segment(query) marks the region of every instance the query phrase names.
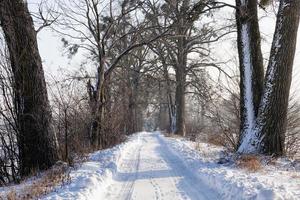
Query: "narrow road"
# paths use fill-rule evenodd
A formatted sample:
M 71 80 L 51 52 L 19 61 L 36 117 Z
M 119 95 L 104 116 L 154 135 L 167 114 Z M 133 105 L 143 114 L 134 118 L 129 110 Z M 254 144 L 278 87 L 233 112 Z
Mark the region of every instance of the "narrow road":
M 158 133 L 146 133 L 141 135 L 142 142 L 133 150 L 124 156 L 119 165 L 118 170 L 111 184 L 109 185 L 105 195 L 105 200 L 127 200 L 131 199 L 140 200 L 173 200 L 182 199 L 203 200 L 201 199 L 213 200 L 218 199 L 217 193 L 204 184 L 183 162 L 184 159 L 179 156 Z

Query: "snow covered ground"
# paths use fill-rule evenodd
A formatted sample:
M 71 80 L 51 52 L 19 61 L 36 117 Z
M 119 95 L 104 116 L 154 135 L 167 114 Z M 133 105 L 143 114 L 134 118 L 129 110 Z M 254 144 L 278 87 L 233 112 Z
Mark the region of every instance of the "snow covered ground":
M 292 162 L 281 159 L 275 164 L 263 167 L 260 171 L 252 172 L 236 167 L 235 163 L 230 161 L 223 164 L 217 164 L 221 157 L 224 157 L 223 149 L 209 144 L 192 142 L 177 138 L 166 137 L 157 132 L 143 132 L 134 135 L 125 143 L 109 149 L 92 153 L 88 162 L 83 163 L 81 167 L 71 172 L 71 183 L 58 188 L 53 192 L 41 198 L 46 200 L 62 199 L 79 200 L 84 199 L 91 200 L 95 199 L 100 200 L 134 199 L 139 200 L 155 199 L 160 200 L 164 199 L 168 200 L 185 199 L 199 200 L 206 199 L 212 200 L 217 199 L 271 199 L 300 199 L 300 166 Z

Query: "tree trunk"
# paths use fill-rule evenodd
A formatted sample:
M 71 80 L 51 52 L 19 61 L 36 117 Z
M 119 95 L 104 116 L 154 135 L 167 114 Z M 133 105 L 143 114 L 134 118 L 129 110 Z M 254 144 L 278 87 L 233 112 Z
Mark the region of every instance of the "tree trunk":
M 127 134 L 131 134 L 137 131 L 136 130 L 135 128 L 136 126 L 136 116 L 135 118 L 136 103 L 134 97 L 134 92 L 131 87 L 130 89 L 132 91 L 128 92 L 130 93 L 128 99 L 128 109 L 129 113 L 127 113 L 128 118 L 127 133 Z
M 101 148 L 102 144 L 101 135 L 103 119 L 104 110 L 103 105 L 104 107 L 104 94 L 105 90 L 104 85 L 104 56 L 102 52 L 100 47 L 98 47 L 98 52 L 99 54 L 98 58 L 99 62 L 99 66 L 97 69 L 97 79 L 96 88 L 94 88 L 89 80 L 87 84 L 90 101 L 90 107 L 91 111 L 92 119 L 90 130 L 90 136 L 91 142 L 90 140 L 91 145 L 95 150 Z
M 68 147 L 68 130 L 69 132 L 68 127 L 68 118 L 67 114 L 68 116 L 67 108 L 64 108 L 64 124 L 65 128 L 64 132 L 65 140 L 65 161 L 69 162 Z
M 176 92 L 175 96 L 176 112 L 176 129 L 175 134 L 181 135 L 184 136 L 186 135 L 185 124 L 185 93 L 186 75 L 187 59 L 186 44 L 187 42 L 185 37 L 186 33 L 185 20 L 181 19 L 178 29 L 177 54 L 177 62 L 176 71 Z
M 185 66 L 184 61 L 180 61 L 179 64 L 176 69 L 176 92 L 175 96 L 176 112 L 176 129 L 175 134 L 185 136 L 186 132 L 185 127 L 185 85 L 186 81 Z
M 130 67 L 134 61 L 132 59 L 128 59 L 130 60 L 126 63 L 127 69 L 127 82 L 129 91 L 128 98 L 128 105 L 129 115 L 127 112 L 128 120 L 128 126 L 127 124 L 128 130 L 128 134 L 130 134 L 134 133 L 138 131 L 137 120 L 138 122 L 136 114 L 138 107 L 137 101 L 138 99 L 138 89 L 140 80 L 140 76 L 141 64 L 134 65 L 134 69 L 131 69 Z
M 92 116 L 91 119 L 92 119 L 90 127 L 89 136 L 90 140 L 90 144 L 92 148 L 97 149 L 98 134 L 97 133 L 98 124 L 97 113 L 97 97 L 96 99 L 97 94 L 96 94 L 97 92 L 91 83 L 90 79 L 87 83 L 87 88 L 89 96 L 89 104 L 91 115 Z
M 172 133 L 175 133 L 176 127 L 176 121 L 175 112 L 172 94 L 171 85 L 170 81 L 169 74 L 167 66 L 165 62 L 163 62 L 164 76 L 164 77 L 166 81 L 166 85 L 167 101 L 168 105 L 169 123 L 169 129 L 168 131 Z
M 178 72 L 176 72 L 176 93 L 175 97 L 176 109 L 176 129 L 175 134 L 185 136 L 186 132 L 185 127 L 185 74 L 184 72 L 180 72 L 181 70 L 177 70 Z
M 259 111 L 259 116 L 257 122 L 257 134 L 261 137 L 262 143 L 259 147 L 261 152 L 267 154 L 273 154 L 279 156 L 284 154 L 284 136 L 286 131 L 287 119 L 287 113 L 289 94 L 292 77 L 293 65 L 296 45 L 300 11 L 300 0 L 281 0 L 277 16 L 276 28 L 274 34 L 270 57 L 265 80 L 264 91 Z
M 129 103 L 129 107 L 131 114 L 131 120 L 132 126 L 130 134 L 140 131 L 140 129 L 138 125 L 138 120 L 137 116 L 138 108 L 138 101 L 137 103 L 138 97 L 138 89 L 139 81 L 137 80 L 138 81 L 134 83 L 132 90 L 132 94 L 130 96 Z
M 33 21 L 30 15 L 26 4 L 21 0 L 0 0 L 0 19 L 9 51 L 12 70 L 14 78 L 15 108 L 17 112 L 19 133 L 18 138 L 20 165 L 20 172 L 22 176 L 29 175 L 33 170 L 46 169 L 53 165 L 58 160 L 56 137 L 51 124 L 51 112 L 47 94 L 46 86 L 42 64 L 38 49 L 37 41 Z
M 240 137 L 239 144 L 240 148 L 239 151 L 243 151 L 248 148 L 249 143 L 249 139 L 253 133 L 252 130 L 254 128 L 255 122 L 258 112 L 259 105 L 262 92 L 264 75 L 263 60 L 261 51 L 260 34 L 258 21 L 257 8 L 257 0 L 236 0 L 237 12 L 236 10 L 237 32 L 237 36 L 240 67 L 240 96 L 241 94 L 240 103 Z

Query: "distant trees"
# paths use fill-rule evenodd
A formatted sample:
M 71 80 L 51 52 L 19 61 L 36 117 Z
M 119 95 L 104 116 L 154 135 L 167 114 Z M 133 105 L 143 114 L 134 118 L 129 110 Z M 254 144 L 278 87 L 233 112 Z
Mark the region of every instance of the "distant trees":
M 284 141 L 287 124 L 287 117 L 288 101 L 291 81 L 298 27 L 299 23 L 300 1 L 288 0 L 281 0 L 278 9 L 276 27 L 272 44 L 269 62 L 264 82 L 263 90 L 258 108 L 257 117 L 253 114 L 253 124 L 247 133 L 246 131 L 241 138 L 240 146 L 238 151 L 242 153 L 262 153 L 279 156 L 284 154 Z M 248 84 L 252 85 L 259 79 L 260 73 L 255 75 L 253 66 L 251 62 L 259 60 L 260 54 L 255 55 L 250 46 L 258 41 L 251 41 L 251 33 L 252 28 L 248 25 L 243 28 L 243 26 L 238 26 L 241 30 L 239 42 L 240 49 L 244 49 L 244 55 L 250 55 L 246 60 L 242 55 L 240 50 L 241 68 L 241 74 L 248 70 L 241 82 L 246 84 L 241 84 L 242 86 Z M 255 105 L 253 100 L 258 93 L 255 93 L 253 89 L 248 85 L 248 93 L 242 94 L 245 98 L 245 102 L 249 107 L 243 105 L 245 110 L 249 110 L 255 114 Z M 237 5 L 241 11 L 250 6 L 249 1 L 243 1 L 242 6 L 237 0 Z M 257 18 L 254 14 L 252 18 Z M 247 37 L 242 39 L 243 35 Z M 239 17 L 237 19 L 239 25 Z M 254 109 L 248 109 L 252 107 Z
M 70 0 L 60 1 L 60 10 L 58 11 L 61 16 L 61 20 L 57 23 L 58 27 L 56 30 L 64 36 L 63 40 L 66 48 L 70 49 L 70 53 L 75 53 L 80 49 L 87 51 L 89 60 L 94 63 L 97 69 L 97 76 L 95 85 L 89 80 L 88 87 L 90 99 L 91 110 L 94 120 L 91 127 L 91 142 L 95 148 L 100 148 L 105 146 L 103 142 L 103 132 L 101 124 L 105 122 L 105 104 L 109 102 L 106 93 L 110 90 L 107 84 L 112 77 L 110 77 L 115 68 L 119 67 L 120 61 L 134 49 L 146 45 L 160 37 L 166 32 L 164 29 L 160 35 L 147 35 L 147 30 L 152 28 L 144 17 L 140 11 L 143 2 L 139 1 L 124 1 L 118 2 L 110 0 L 105 5 L 107 9 L 102 9 L 103 4 L 96 0 L 79 1 Z M 133 18 L 138 12 L 140 16 L 139 19 Z
M 27 4 L 20 0 L 14 0 L 10 1 L 0 0 L 0 20 L 8 49 L 10 61 L 10 65 L 13 77 L 13 83 L 12 85 L 14 100 L 13 108 L 16 113 L 16 125 L 18 132 L 17 137 L 20 174 L 23 176 L 29 175 L 34 170 L 46 169 L 53 165 L 58 160 L 57 143 L 55 134 L 51 125 L 51 112 L 47 92 L 42 63 L 39 53 L 37 44 L 36 33 L 32 19 L 27 8 Z
M 153 44 L 153 48 L 164 68 L 164 72 L 167 83 L 167 87 L 170 87 L 170 81 L 168 81 L 168 71 L 171 67 L 175 72 L 175 90 L 174 101 L 169 89 L 168 95 L 170 122 L 170 130 L 176 134 L 184 136 L 186 135 L 185 119 L 186 109 L 186 88 L 188 84 L 187 79 L 188 75 L 194 70 L 205 67 L 212 66 L 209 62 L 210 51 L 209 46 L 211 42 L 216 41 L 219 36 L 223 34 L 222 30 L 218 35 L 209 24 L 201 21 L 202 17 L 213 10 L 220 7 L 213 1 L 202 0 L 195 2 L 188 0 L 183 0 L 179 1 L 163 1 L 161 3 L 151 3 L 150 0 L 147 4 L 150 8 L 149 15 L 155 17 L 153 23 L 160 27 L 165 26 L 170 24 L 170 28 L 169 35 L 165 37 L 157 43 Z M 187 57 L 192 54 L 199 59 L 197 61 L 193 62 Z M 200 24 L 197 28 L 197 22 Z

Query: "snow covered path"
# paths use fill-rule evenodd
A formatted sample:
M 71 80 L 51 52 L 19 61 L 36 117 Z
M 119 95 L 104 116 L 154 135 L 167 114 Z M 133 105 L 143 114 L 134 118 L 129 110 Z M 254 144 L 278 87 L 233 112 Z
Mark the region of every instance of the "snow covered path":
M 87 161 L 71 172 L 70 177 L 70 183 L 57 187 L 56 190 L 42 197 L 43 200 L 125 200 L 129 199 L 138 200 L 200 200 L 204 199 L 215 200 L 238 200 L 242 199 L 249 200 L 275 200 L 287 199 L 292 200 L 300 199 L 300 165 L 283 159 L 276 162 L 279 164 L 265 165 L 261 170 L 254 172 L 250 172 L 244 169 L 237 167 L 234 162 L 230 160 L 226 163 L 222 164 L 218 164 L 219 159 L 224 157 L 224 148 L 205 143 L 196 143 L 180 138 L 165 137 L 158 132 L 141 132 L 130 136 L 127 141 L 110 149 L 102 150 L 92 153 Z
M 210 199 L 218 199 L 218 193 L 212 190 L 204 183 L 184 164 L 184 160 L 177 154 L 172 149 L 158 133 L 145 133 L 140 135 L 141 143 L 125 155 L 125 159 L 122 160 L 113 181 L 110 186 L 108 186 L 104 199 L 110 200 L 123 199 L 121 200 L 134 199 L 142 200 L 167 199 L 175 200 L 178 199 L 189 199 L 193 200 Z

